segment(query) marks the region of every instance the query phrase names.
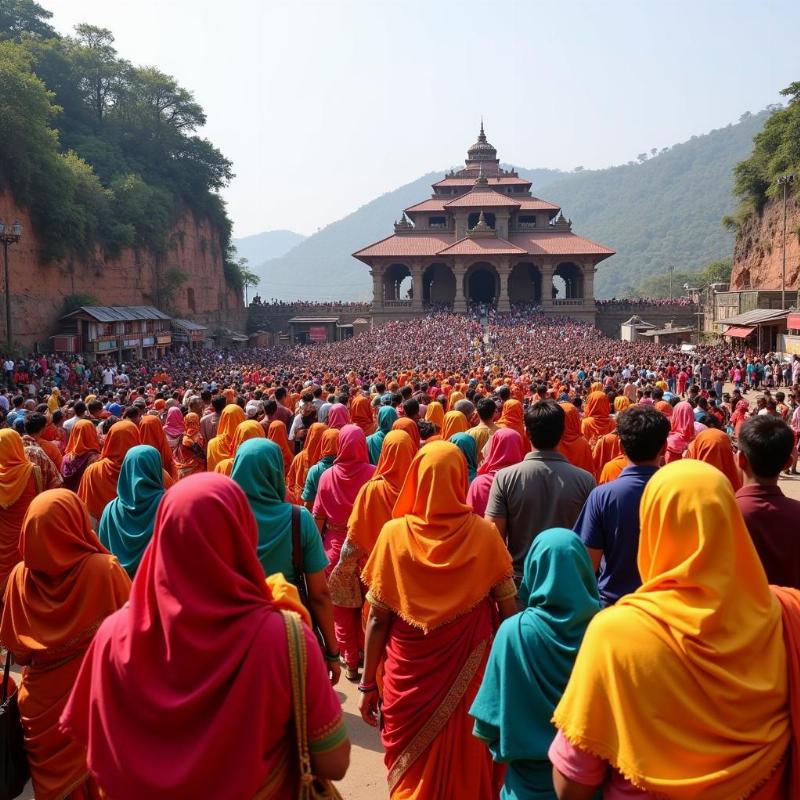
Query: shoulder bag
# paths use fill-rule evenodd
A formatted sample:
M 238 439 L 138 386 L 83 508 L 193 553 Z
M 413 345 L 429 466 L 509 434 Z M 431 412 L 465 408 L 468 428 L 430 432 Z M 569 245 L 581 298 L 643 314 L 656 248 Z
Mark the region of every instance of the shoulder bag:
M 325 642 L 314 616 L 313 610 L 309 602 L 309 596 L 304 567 L 303 552 L 300 527 L 301 511 L 300 506 L 292 505 L 292 562 L 295 575 L 295 583 L 302 603 L 308 611 L 312 622 L 311 627 L 321 647 L 325 653 Z

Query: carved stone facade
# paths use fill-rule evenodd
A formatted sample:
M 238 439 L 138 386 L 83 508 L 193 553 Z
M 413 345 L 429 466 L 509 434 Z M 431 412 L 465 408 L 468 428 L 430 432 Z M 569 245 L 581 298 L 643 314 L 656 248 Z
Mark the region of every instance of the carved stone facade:
M 464 313 L 471 302 L 493 305 L 500 311 L 509 311 L 512 305 L 540 305 L 545 312 L 594 320 L 594 275 L 598 263 L 615 251 L 573 233 L 571 220 L 566 219 L 558 206 L 531 195 L 531 183 L 513 171 L 501 169 L 495 148 L 487 141 L 482 124 L 478 140 L 469 150 L 464 169 L 450 173 L 433 186 L 433 196 L 404 210 L 392 235 L 353 254 L 370 267 L 373 280 L 373 319 L 419 316 L 429 307 L 445 306 Z

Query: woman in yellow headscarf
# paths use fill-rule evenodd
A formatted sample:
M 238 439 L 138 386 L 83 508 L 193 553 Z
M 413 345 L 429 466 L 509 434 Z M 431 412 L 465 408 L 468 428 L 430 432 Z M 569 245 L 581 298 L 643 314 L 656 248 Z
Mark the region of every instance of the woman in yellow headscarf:
M 425 420 L 431 423 L 435 426 L 435 433 L 426 440 L 426 444 L 442 440 L 442 430 L 444 423 L 445 412 L 441 404 L 437 401 L 431 401 L 426 408 Z
M 232 451 L 233 455 L 218 462 L 214 468 L 214 471 L 230 477 L 232 470 L 236 452 L 241 444 L 245 441 L 255 438 L 268 438 L 261 423 L 256 420 L 246 420 L 238 425 L 235 432 L 233 440 Z M 282 425 L 285 432 L 285 425 L 278 423 Z
M 207 470 L 212 472 L 221 460 L 233 457 L 233 441 L 237 426 L 245 420 L 245 412 L 237 403 L 228 403 L 221 412 L 217 430 L 217 435 L 208 442 L 207 453 Z
M 51 414 L 56 411 L 60 409 L 61 405 L 60 392 L 58 388 L 54 387 L 47 401 L 48 410 Z
M 648 797 L 713 800 L 775 800 L 800 797 L 800 775 L 786 768 L 796 755 L 792 721 L 798 719 L 798 653 L 793 645 L 788 653 L 783 639 L 795 637 L 798 625 L 794 608 L 782 617 L 782 605 L 797 606 L 800 592 L 780 589 L 780 603 L 770 588 L 726 477 L 709 464 L 685 459 L 659 470 L 648 483 L 641 501 L 638 566 L 644 584 L 595 617 L 588 629 L 565 692 L 553 718 L 559 732 L 550 749 L 556 791 L 561 796 L 603 785 L 607 796 Z
M 393 511 L 393 519 L 384 525 L 361 577 L 370 589 L 367 598 L 371 605 L 365 645 L 365 664 L 359 704 L 363 720 L 374 726 L 377 722 L 378 691 L 375 682 L 378 663 L 384 657 L 382 738 L 392 800 L 436 800 L 466 797 L 479 799 L 496 797 L 501 777 L 494 771 L 489 751 L 472 734 L 468 710 L 478 690 L 489 653 L 496 603 L 503 617 L 517 612 L 510 556 L 494 526 L 473 513 L 466 503 L 466 462 L 456 446 L 447 442 L 435 442 L 422 448 L 413 460 Z
M 469 428 L 469 424 L 467 419 L 463 413 L 459 411 L 449 411 L 445 414 L 442 432 L 442 439 L 446 441 L 452 436 L 458 433 L 466 432 Z

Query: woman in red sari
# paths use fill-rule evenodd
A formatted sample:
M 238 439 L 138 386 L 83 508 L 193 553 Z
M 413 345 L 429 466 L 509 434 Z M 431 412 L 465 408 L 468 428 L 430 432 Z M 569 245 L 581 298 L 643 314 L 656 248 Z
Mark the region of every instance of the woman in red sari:
M 173 459 L 173 451 L 167 440 L 167 435 L 158 417 L 154 415 L 147 415 L 142 418 L 139 428 L 141 444 L 153 446 L 161 455 L 163 469 L 175 482 L 178 478 L 178 471 Z
M 82 419 L 76 423 L 72 429 L 60 470 L 64 483 L 64 488 L 77 492 L 83 474 L 89 465 L 100 459 L 101 448 L 95 426 L 90 420 Z
M 138 568 L 129 603 L 102 623 L 87 653 L 62 718 L 62 728 L 87 748 L 88 769 L 104 792 L 114 800 L 176 800 L 180 798 L 258 798 L 262 800 L 295 800 L 299 789 L 286 626 L 280 608 L 297 609 L 289 596 L 279 603 L 268 585 L 256 553 L 257 527 L 244 492 L 230 478 L 206 472 L 181 481 L 165 495 L 157 513 L 153 538 Z M 332 689 L 321 652 L 311 631 L 304 627 L 307 662 L 305 694 L 312 770 L 322 778 L 341 779 L 349 762 L 349 746 L 338 699 Z M 232 735 L 246 718 L 247 736 Z
M 19 690 L 19 707 L 35 796 L 40 800 L 94 800 L 100 797 L 97 786 L 87 773 L 85 749 L 59 731 L 59 720 L 81 665 L 81 660 L 102 620 L 127 602 L 131 582 L 115 557 L 107 552 L 91 529 L 85 506 L 74 493 L 64 488 L 43 492 L 33 500 L 26 515 L 20 539 L 20 550 L 23 560 L 13 569 L 5 591 L 0 634 L 0 641 L 13 652 L 15 661 L 25 666 Z
M 391 800 L 440 800 L 444 798 L 496 799 L 501 777 L 495 773 L 490 753 L 473 735 L 468 711 L 481 682 L 499 609 L 502 618 L 517 613 L 510 555 L 495 527 L 472 512 L 465 502 L 467 466 L 456 445 L 438 441 L 423 448 L 415 457 L 394 509 L 394 519 L 384 524 L 362 576 L 369 589 L 367 598 L 371 606 L 366 638 L 365 665 L 360 700 L 361 715 L 368 724 L 377 725 L 378 692 L 375 677 L 379 659 L 384 658 L 382 738 Z

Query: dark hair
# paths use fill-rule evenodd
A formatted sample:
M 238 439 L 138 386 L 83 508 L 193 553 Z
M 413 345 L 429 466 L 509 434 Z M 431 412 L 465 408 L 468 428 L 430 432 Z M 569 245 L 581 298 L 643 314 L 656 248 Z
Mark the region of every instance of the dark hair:
M 203 390 L 200 396 L 203 402 L 207 404 L 210 400 L 211 400 L 212 396 L 211 392 L 208 390 Z
M 420 406 L 418 401 L 414 398 L 410 398 L 405 400 L 402 405 L 405 416 L 412 418 L 416 417 L 419 413 Z
M 95 399 L 88 404 L 88 408 L 89 412 L 93 414 L 99 412 L 103 410 L 103 403 L 99 400 Z
M 435 427 L 433 423 L 427 420 L 419 420 L 417 423 L 421 441 L 427 440 L 431 436 L 435 434 Z
M 29 435 L 35 435 L 42 431 L 47 426 L 47 419 L 45 415 L 39 412 L 35 412 L 28 415 L 25 419 L 25 432 Z
M 754 416 L 743 423 L 738 434 L 738 444 L 750 465 L 752 472 L 759 478 L 773 478 L 778 476 L 791 456 L 794 445 L 794 435 L 790 427 L 780 418 L 769 414 Z
M 482 398 L 477 404 L 477 411 L 480 418 L 483 422 L 488 422 L 492 420 L 497 410 L 495 402 L 489 398 Z
M 79 417 L 83 416 L 86 412 L 86 403 L 80 400 L 75 403 L 74 408 L 75 415 Z
M 511 391 L 509 386 L 505 384 L 497 388 L 496 394 L 504 401 L 510 399 L 511 395 Z
M 132 405 L 125 409 L 123 415 L 123 419 L 130 420 L 135 422 L 141 415 L 141 410 L 137 405 Z
M 555 400 L 540 400 L 532 405 L 525 414 L 525 427 L 531 442 L 536 449 L 545 450 L 551 450 L 556 448 L 563 434 L 565 425 L 565 412 Z
M 274 398 L 270 398 L 272 399 L 267 400 L 264 407 L 265 409 L 265 413 L 269 416 L 274 415 L 277 410 L 278 406 L 277 402 Z
M 617 415 L 617 431 L 622 449 L 629 460 L 634 463 L 651 461 L 657 457 L 666 443 L 670 430 L 670 422 L 664 414 L 647 405 L 635 405 Z
M 212 406 L 216 413 L 221 413 L 227 404 L 227 399 L 221 395 L 216 395 L 212 400 Z
M 279 401 L 287 395 L 287 389 L 283 386 L 279 386 L 275 392 L 275 398 Z

